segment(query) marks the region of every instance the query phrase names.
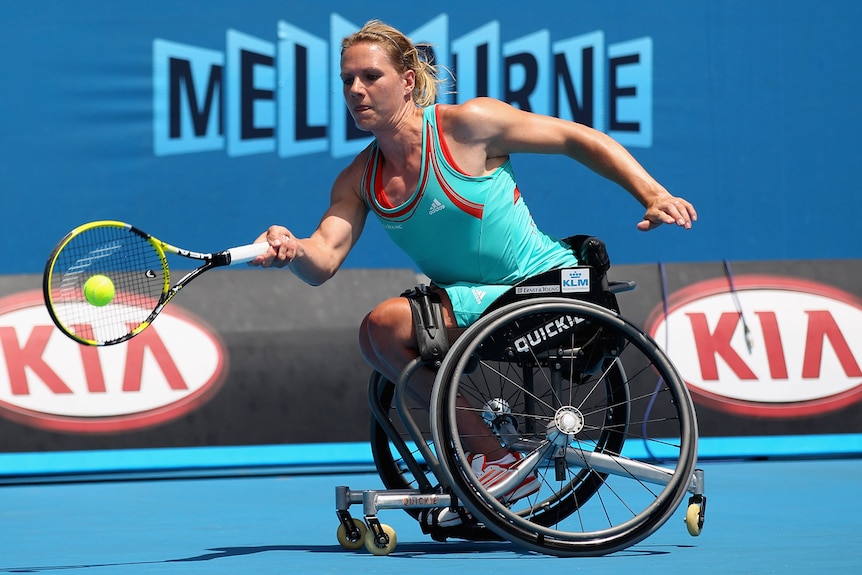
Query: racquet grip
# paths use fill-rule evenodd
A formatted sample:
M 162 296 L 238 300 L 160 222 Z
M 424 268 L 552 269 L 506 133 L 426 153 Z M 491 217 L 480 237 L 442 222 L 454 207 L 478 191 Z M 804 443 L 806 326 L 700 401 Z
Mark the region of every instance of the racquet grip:
M 256 243 L 232 248 L 227 250 L 227 252 L 230 256 L 230 265 L 234 265 L 249 262 L 259 255 L 263 255 L 270 247 L 267 242 L 260 242 Z

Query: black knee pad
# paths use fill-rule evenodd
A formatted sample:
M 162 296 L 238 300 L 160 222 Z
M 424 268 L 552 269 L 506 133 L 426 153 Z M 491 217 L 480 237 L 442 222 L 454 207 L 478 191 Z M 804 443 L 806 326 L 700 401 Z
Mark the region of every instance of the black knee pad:
M 401 294 L 409 301 L 412 313 L 420 356 L 423 360 L 438 366 L 449 349 L 448 336 L 442 314 L 442 305 L 440 296 L 423 283 L 416 287 Z

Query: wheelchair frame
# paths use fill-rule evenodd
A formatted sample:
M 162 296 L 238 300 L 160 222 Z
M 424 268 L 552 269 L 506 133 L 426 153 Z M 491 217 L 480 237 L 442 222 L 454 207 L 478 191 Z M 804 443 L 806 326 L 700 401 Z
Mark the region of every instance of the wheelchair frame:
M 634 289 L 634 282 L 607 282 L 604 271 L 585 266 L 547 272 L 515 286 L 454 342 L 438 366 L 427 425 L 419 424 L 408 403 L 407 388 L 413 373 L 433 363 L 420 357 L 408 364 L 394 385 L 375 372 L 370 379 L 368 393 L 372 414 L 372 446 L 378 470 L 387 490 L 353 490 L 346 486 L 336 487 L 337 537 L 343 547 L 384 555 L 391 553 L 398 542 L 394 530 L 377 518 L 380 510 L 401 509 L 413 516 L 433 539 L 505 540 L 534 551 L 556 556 L 592 556 L 616 552 L 645 539 L 667 521 L 690 493 L 684 520 L 691 536 L 700 535 L 705 518 L 704 473 L 696 468 L 697 426 L 693 403 L 681 377 L 660 347 L 644 332 L 619 314 L 615 294 Z M 482 416 L 503 445 L 525 455 L 514 474 L 489 490 L 481 486 L 468 463 L 459 429 L 457 396 L 462 393 L 482 404 Z M 542 480 L 541 497 L 509 506 L 501 497 L 532 473 Z M 430 521 L 432 509 L 456 509 L 463 520 L 459 526 L 443 528 Z M 589 289 L 565 294 L 562 274 L 589 277 Z M 349 507 L 362 504 L 363 520 L 350 516 Z M 637 364 L 634 376 L 626 373 L 624 363 L 633 357 Z M 645 443 L 645 453 L 630 449 L 632 441 Z M 654 425 L 662 437 L 652 438 L 646 431 Z M 547 295 L 555 285 L 560 293 Z

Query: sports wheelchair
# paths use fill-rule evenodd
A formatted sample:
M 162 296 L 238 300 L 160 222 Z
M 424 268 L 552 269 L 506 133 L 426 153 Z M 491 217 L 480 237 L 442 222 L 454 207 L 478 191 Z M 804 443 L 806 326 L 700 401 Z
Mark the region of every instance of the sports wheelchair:
M 423 531 L 435 540 L 506 540 L 528 550 L 556 556 L 595 556 L 616 552 L 642 541 L 669 520 L 689 493 L 684 521 L 691 536 L 700 534 L 705 518 L 704 473 L 696 467 L 698 435 L 694 406 L 684 382 L 665 353 L 648 334 L 620 315 L 615 294 L 635 288 L 633 282 L 607 281 L 607 259 L 602 242 L 589 237 L 589 257 L 578 259 L 595 265 L 546 272 L 514 286 L 459 337 L 445 353 L 424 353 L 405 368 L 395 383 L 374 372 L 367 389 L 372 413 L 371 444 L 374 461 L 386 490 L 353 490 L 346 486 L 336 487 L 337 537 L 342 547 L 384 555 L 393 552 L 398 538 L 392 528 L 378 521 L 379 510 L 401 508 L 420 522 Z M 507 480 L 486 489 L 477 479 L 467 460 L 457 413 L 462 408 L 479 412 L 502 446 L 521 453 L 524 460 Z M 429 364 L 438 369 L 429 408 L 413 407 L 407 395 L 410 376 Z M 503 496 L 531 473 L 539 477 L 540 491 L 508 505 Z M 435 523 L 433 511 L 448 507 L 460 514 L 461 524 L 445 528 Z M 362 504 L 363 519 L 351 517 L 349 507 Z M 470 408 L 456 398 L 468 397 Z M 424 321 L 435 323 L 432 313 Z

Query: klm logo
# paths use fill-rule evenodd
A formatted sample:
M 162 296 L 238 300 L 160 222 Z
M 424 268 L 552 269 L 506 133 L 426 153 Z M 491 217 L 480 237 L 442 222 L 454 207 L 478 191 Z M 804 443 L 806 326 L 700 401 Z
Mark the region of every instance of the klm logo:
M 590 273 L 588 268 L 575 268 L 562 270 L 561 275 L 561 289 L 562 293 L 581 293 L 590 291 Z
M 360 27 L 332 13 L 327 37 L 321 38 L 281 20 L 274 41 L 227 30 L 224 52 L 156 38 L 153 42 L 154 154 L 163 156 L 222 150 L 231 157 L 270 153 L 286 158 L 326 152 L 335 158 L 353 155 L 369 144 L 370 135 L 356 129 L 343 102 L 339 79 L 341 39 Z M 457 81 L 448 78 L 456 94 L 443 94 L 441 102 L 459 103 L 478 96 L 492 96 L 519 108 L 583 123 L 608 133 L 628 147 L 652 147 L 652 40 L 648 37 L 608 45 L 601 31 L 553 41 L 546 29 L 503 43 L 499 21 L 493 21 L 457 38 L 449 39 L 448 16 L 443 14 L 407 34 L 416 42 L 431 44 L 435 62 L 452 71 Z

